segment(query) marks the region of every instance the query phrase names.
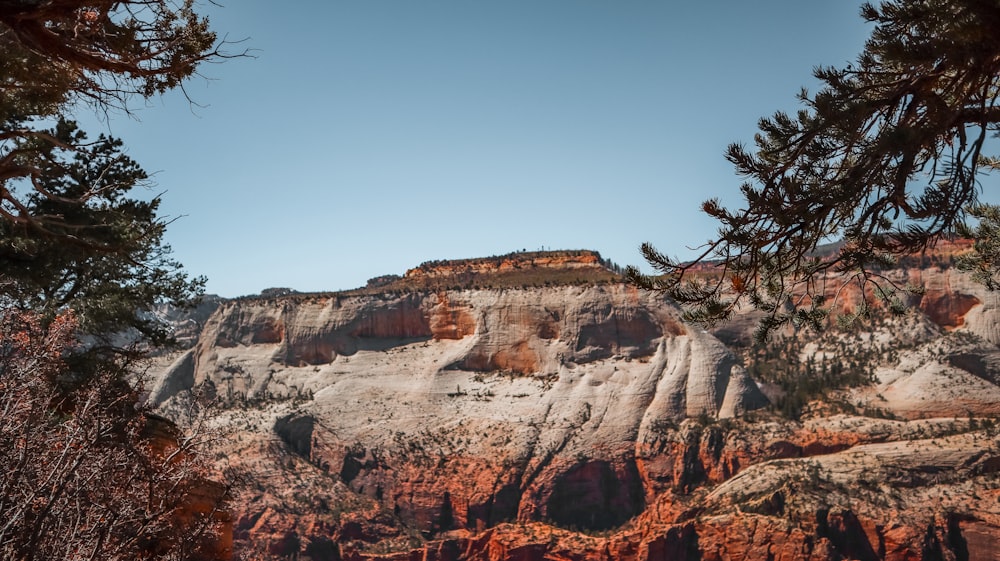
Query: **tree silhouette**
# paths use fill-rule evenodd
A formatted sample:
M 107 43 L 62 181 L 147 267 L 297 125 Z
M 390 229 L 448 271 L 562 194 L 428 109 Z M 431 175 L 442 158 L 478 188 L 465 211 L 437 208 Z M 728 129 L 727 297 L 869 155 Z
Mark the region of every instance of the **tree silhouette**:
M 700 257 L 691 263 L 679 263 L 644 243 L 643 256 L 662 276 L 645 276 L 632 266 L 627 277 L 641 286 L 666 292 L 688 307 L 690 319 L 709 322 L 727 318 L 744 301 L 765 312 L 761 334 L 789 321 L 818 324 L 826 317 L 830 304 L 823 295 L 823 280 L 840 275 L 892 304 L 900 288 L 875 271 L 900 255 L 921 250 L 959 229 L 969 207 L 976 202 L 981 179 L 1000 165 L 1000 160 L 987 154 L 987 139 L 1000 131 L 1000 5 L 990 0 L 894 0 L 861 7 L 862 18 L 876 25 L 856 63 L 842 68 L 817 68 L 814 73 L 823 86 L 814 96 L 803 89 L 798 97 L 803 107 L 794 116 L 781 112 L 760 120 L 755 151 L 738 144 L 730 145 L 725 156 L 747 180 L 741 187 L 745 205 L 737 210 L 726 209 L 715 199 L 705 202 L 701 209 L 720 223 L 718 237 L 703 247 Z M 844 245 L 831 256 L 816 255 L 818 245 L 841 239 Z M 988 274 L 996 269 L 991 254 L 981 253 L 987 260 L 977 265 Z M 697 278 L 707 262 L 715 265 L 713 276 Z

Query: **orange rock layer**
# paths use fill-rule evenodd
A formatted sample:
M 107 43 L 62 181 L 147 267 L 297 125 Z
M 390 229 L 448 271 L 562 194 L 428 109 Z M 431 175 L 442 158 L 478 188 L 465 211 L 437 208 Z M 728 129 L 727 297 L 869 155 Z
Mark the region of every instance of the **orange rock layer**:
M 291 517 L 276 511 L 242 517 L 237 527 L 242 539 L 276 558 L 305 553 L 307 547 L 328 552 L 310 559 L 536 561 L 569 560 L 618 561 L 752 561 L 769 559 L 787 561 L 902 561 L 989 560 L 1000 543 L 1000 520 L 925 504 L 919 513 L 880 507 L 859 499 L 858 510 L 805 502 L 780 490 L 762 500 L 748 500 L 722 507 L 706 499 L 706 492 L 752 465 L 791 458 L 817 457 L 883 439 L 887 435 L 802 427 L 763 439 L 753 431 L 687 422 L 661 441 L 642 443 L 636 451 L 620 450 L 611 461 L 580 459 L 533 474 L 523 466 L 471 457 L 434 457 L 418 453 L 407 458 L 384 456 L 379 450 L 354 450 L 345 455 L 323 447 L 323 435 L 315 435 L 311 461 L 339 473 L 353 491 L 372 500 L 376 510 L 331 522 L 310 515 Z M 393 519 L 408 520 L 428 540 L 418 547 L 407 548 L 401 531 L 393 528 Z M 1000 496 L 1000 490 L 983 488 L 979 501 L 992 505 Z M 381 539 L 397 544 L 391 554 L 372 547 Z
M 598 269 L 602 268 L 600 256 L 597 252 L 582 250 L 575 251 L 531 252 L 515 253 L 493 258 L 484 258 L 431 262 L 409 270 L 405 274 L 405 278 L 432 278 L 467 275 L 469 274 L 484 275 L 534 269 L 556 269 L 560 270 L 581 269 Z

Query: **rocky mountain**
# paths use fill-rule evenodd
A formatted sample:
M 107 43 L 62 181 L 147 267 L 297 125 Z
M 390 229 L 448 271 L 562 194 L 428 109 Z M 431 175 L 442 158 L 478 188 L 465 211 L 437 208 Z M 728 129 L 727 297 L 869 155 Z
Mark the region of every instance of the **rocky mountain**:
M 221 434 L 218 459 L 245 474 L 234 511 L 235 546 L 272 559 L 816 559 L 991 559 L 1000 546 L 1000 455 L 994 418 L 1000 413 L 998 299 L 940 260 L 914 261 L 885 274 L 926 288 L 912 300 L 912 314 L 819 333 L 783 333 L 766 346 L 749 345 L 752 312 L 712 332 L 684 323 L 674 303 L 620 283 L 594 251 L 513 254 L 496 258 L 430 263 L 351 292 L 324 294 L 285 293 L 217 302 L 210 314 L 184 320 L 191 348 L 161 363 L 148 397 L 163 415 L 193 426 L 207 426 Z

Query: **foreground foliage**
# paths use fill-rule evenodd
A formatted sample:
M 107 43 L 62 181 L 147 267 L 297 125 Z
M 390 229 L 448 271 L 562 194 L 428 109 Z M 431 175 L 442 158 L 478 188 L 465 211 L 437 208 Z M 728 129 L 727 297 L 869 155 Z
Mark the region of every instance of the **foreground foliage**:
M 0 302 L 9 307 L 37 312 L 49 320 L 62 309 L 74 309 L 82 328 L 95 337 L 102 338 L 101 346 L 114 346 L 112 339 L 123 331 L 133 330 L 131 339 L 141 335 L 148 344 L 159 345 L 169 341 L 169 332 L 150 314 L 136 314 L 137 310 L 149 310 L 164 300 L 176 306 L 187 306 L 200 292 L 204 282 L 203 278 L 188 279 L 162 240 L 168 222 L 157 216 L 159 198 L 144 200 L 132 194 L 148 177 L 136 162 L 124 155 L 122 141 L 102 136 L 92 142 L 71 122 L 61 121 L 46 134 L 53 140 L 39 139 L 16 144 L 21 153 L 17 160 L 38 169 L 34 190 L 25 192 L 21 206 L 25 215 L 46 220 L 44 227 L 34 227 L 28 222 L 0 220 Z M 9 187 L 7 192 L 22 193 Z M 73 150 L 62 148 L 72 144 Z
M 129 100 L 148 98 L 183 85 L 202 62 L 225 57 L 206 19 L 195 13 L 193 0 L 112 1 L 38 0 L 17 2 L 0 2 L 0 152 L 0 219 L 8 223 L 24 225 L 36 235 L 59 235 L 51 229 L 64 223 L 59 215 L 32 212 L 25 198 L 31 193 L 53 198 L 43 180 L 52 170 L 46 168 L 44 155 L 32 152 L 75 151 L 83 139 L 52 134 L 40 119 L 56 120 L 65 117 L 71 110 L 89 106 L 98 112 L 129 111 Z M 63 202 L 85 203 L 100 191 L 88 190 L 60 197 Z M 13 180 L 20 189 L 9 188 Z
M 161 239 L 169 221 L 156 214 L 160 199 L 135 193 L 137 188 L 148 186 L 146 173 L 126 155 L 122 141 L 102 136 L 92 140 L 66 116 L 87 107 L 100 113 L 129 112 L 129 103 L 181 87 L 201 63 L 226 57 L 206 19 L 195 12 L 193 0 L 113 1 L 32 0 L 0 3 L 0 305 L 38 311 L 49 320 L 59 309 L 74 308 L 82 327 L 95 337 L 133 329 L 154 344 L 166 342 L 168 333 L 151 318 L 135 315 L 161 301 L 183 306 L 200 292 L 203 280 L 189 280 L 169 257 L 170 249 Z
M 195 439 L 181 437 L 170 424 L 138 410 L 139 392 L 128 382 L 137 358 L 170 340 L 168 330 L 149 313 L 157 303 L 190 304 L 201 293 L 202 279 L 189 279 L 171 258 L 162 237 L 169 221 L 157 214 L 159 199 L 135 192 L 147 182 L 147 174 L 126 155 L 122 141 L 102 136 L 92 140 L 68 118 L 76 111 L 87 108 L 101 114 L 129 111 L 131 104 L 182 86 L 203 62 L 226 57 L 206 19 L 196 13 L 193 0 L 0 0 L 0 559 L 184 559 L 222 557 L 204 548 L 218 541 L 222 517 L 214 514 L 225 490 L 210 482 Z
M 0 320 L 0 492 L 0 557 L 11 560 L 144 559 L 200 559 L 214 547 L 224 518 L 217 512 L 226 490 L 209 482 L 210 470 L 196 452 L 197 440 L 172 433 L 167 423 L 148 416 L 136 407 L 138 397 L 133 387 L 122 381 L 122 371 L 131 367 L 128 363 L 107 364 L 84 380 L 78 379 L 63 358 L 66 349 L 75 347 L 77 324 L 72 314 L 59 315 L 46 327 L 30 314 L 5 314 Z
M 804 90 L 798 95 L 803 107 L 795 116 L 781 112 L 760 120 L 754 152 L 734 143 L 725 155 L 747 181 L 741 188 L 746 206 L 736 210 L 724 208 L 717 199 L 704 202 L 703 211 L 720 222 L 719 236 L 707 245 L 696 263 L 679 263 L 644 243 L 643 255 L 663 277 L 647 277 L 632 268 L 629 277 L 642 286 L 663 291 L 689 306 L 691 319 L 709 322 L 727 318 L 745 301 L 768 314 L 761 324 L 763 334 L 788 321 L 818 325 L 827 316 L 829 303 L 823 294 L 823 279 L 830 274 L 851 277 L 873 296 L 894 304 L 899 288 L 874 271 L 902 254 L 920 251 L 958 229 L 969 206 L 976 202 L 981 179 L 996 167 L 998 160 L 987 154 L 987 139 L 1000 131 L 1000 4 L 982 0 L 894 0 L 862 6 L 861 17 L 876 25 L 857 62 L 844 68 L 816 68 L 815 75 L 823 87 L 814 95 Z M 717 260 L 719 274 L 707 281 L 690 278 L 700 262 Z M 837 239 L 845 241 L 839 253 L 825 259 L 815 255 L 818 245 Z M 992 252 L 980 250 L 987 261 L 977 263 L 987 276 L 997 272 Z

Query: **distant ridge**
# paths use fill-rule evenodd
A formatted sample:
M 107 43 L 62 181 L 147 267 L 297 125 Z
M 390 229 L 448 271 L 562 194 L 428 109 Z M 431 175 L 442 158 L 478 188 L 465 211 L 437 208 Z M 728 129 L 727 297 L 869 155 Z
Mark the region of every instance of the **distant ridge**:
M 498 256 L 448 260 L 437 260 L 424 262 L 417 267 L 406 271 L 405 278 L 416 278 L 424 276 L 437 277 L 453 276 L 470 272 L 484 274 L 527 269 L 576 269 L 604 267 L 604 262 L 599 253 L 591 250 L 555 250 L 552 251 L 514 252 Z
M 954 237 L 938 239 L 935 244 L 920 252 L 897 256 L 895 264 L 888 268 L 917 267 L 933 265 L 949 267 L 954 263 L 955 256 L 971 251 L 974 241 L 971 239 Z M 834 258 L 845 246 L 845 242 L 843 240 L 817 246 L 813 251 L 809 253 L 809 257 L 825 260 Z M 723 261 L 719 259 L 706 259 L 701 262 L 692 266 L 689 271 L 697 273 L 717 273 Z M 689 265 L 693 263 L 689 261 L 682 264 Z
M 481 288 L 513 288 L 520 287 L 577 284 L 598 284 L 620 280 L 620 267 L 609 260 L 603 259 L 598 251 L 584 249 L 573 250 L 523 251 L 494 256 L 447 260 L 437 260 L 427 261 L 414 268 L 407 270 L 405 274 L 379 286 L 380 277 L 369 282 L 368 288 L 396 289 Z
M 620 282 L 622 268 L 617 264 L 601 257 L 600 252 L 584 249 L 570 250 L 522 251 L 487 257 L 426 261 L 406 271 L 404 275 L 392 274 L 381 275 L 368 280 L 366 286 L 348 290 L 325 292 L 299 292 L 289 289 L 269 289 L 248 298 L 289 298 L 298 299 L 326 295 L 358 295 L 450 289 L 482 289 L 601 284 Z

